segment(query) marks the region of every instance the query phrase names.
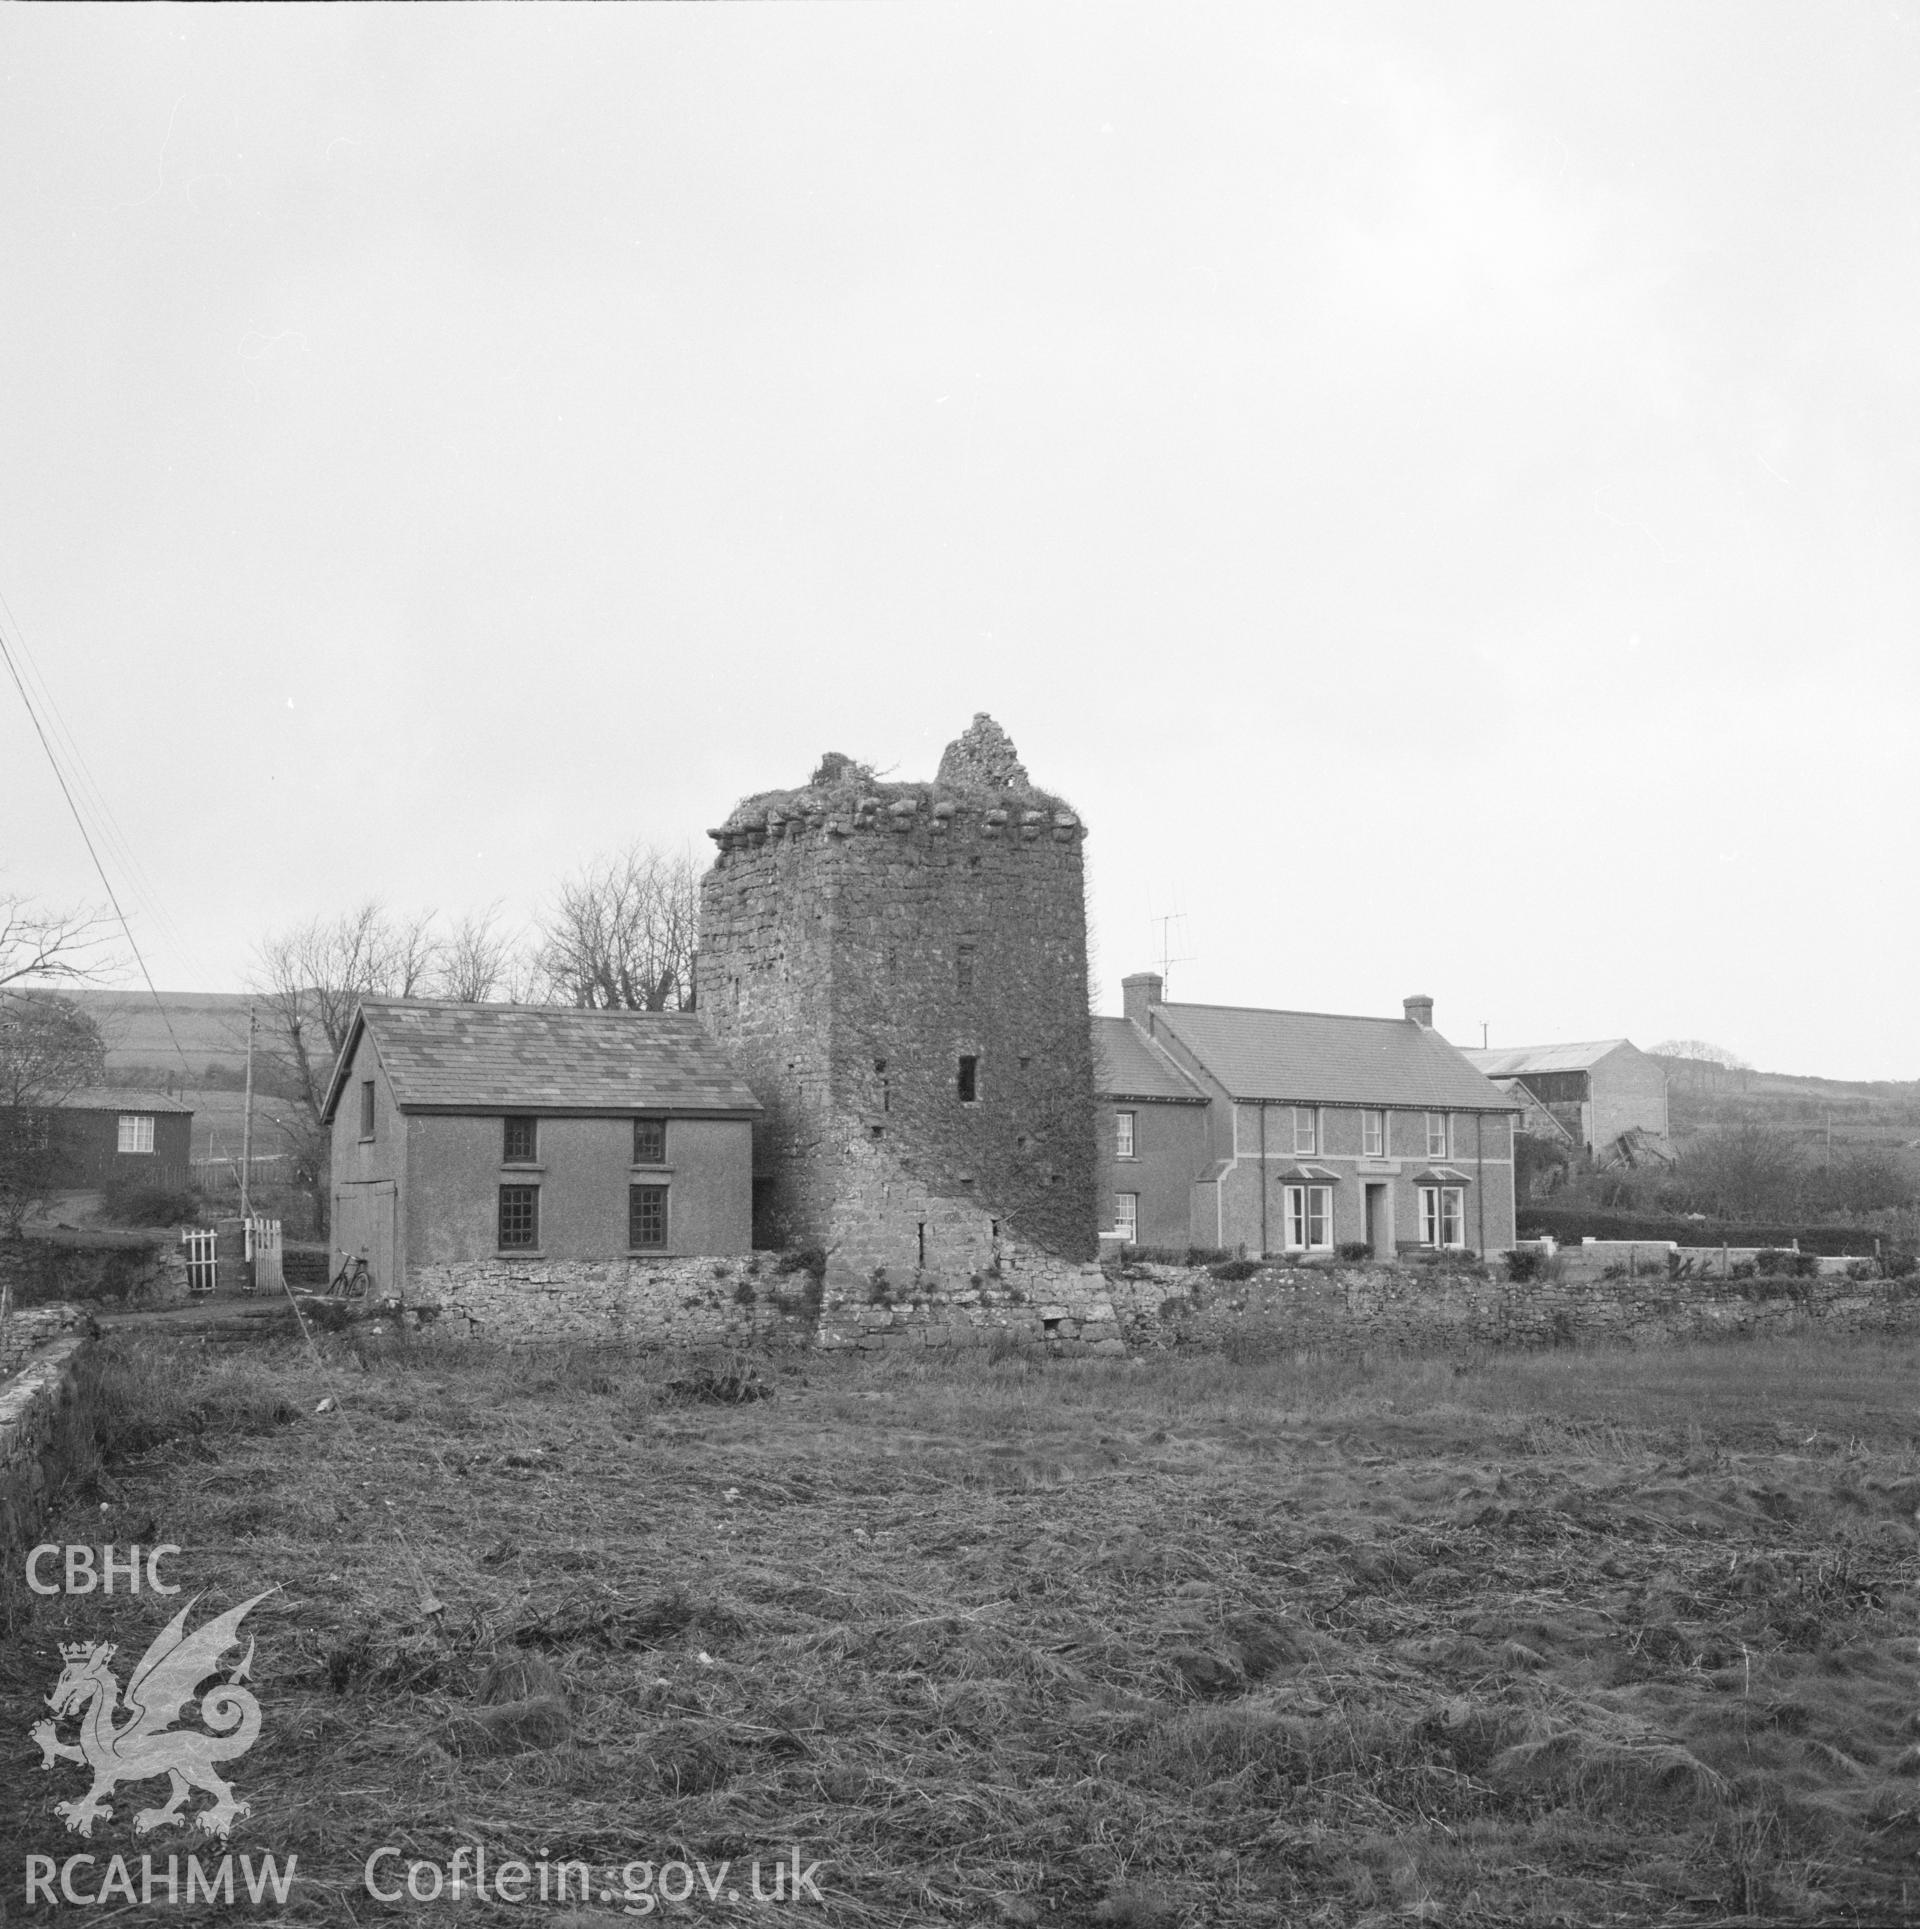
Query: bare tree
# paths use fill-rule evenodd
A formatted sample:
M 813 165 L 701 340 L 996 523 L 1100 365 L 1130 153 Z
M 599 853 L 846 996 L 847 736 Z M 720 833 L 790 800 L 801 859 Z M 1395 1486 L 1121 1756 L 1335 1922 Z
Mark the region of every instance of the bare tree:
M 1729 1070 L 1751 1070 L 1749 1063 L 1727 1048 L 1699 1039 L 1668 1039 L 1651 1047 L 1652 1055 L 1691 1060 Z
M 460 918 L 441 941 L 432 980 L 434 995 L 459 1002 L 476 1003 L 491 1001 L 499 994 L 512 1002 L 524 1002 L 520 994 L 529 989 L 529 965 L 514 935 L 498 928 L 500 908 L 497 902 L 484 911 Z
M 50 910 L 16 893 L 0 893 L 0 1227 L 15 1234 L 28 1211 L 51 1195 L 61 1181 L 66 1151 L 53 1110 L 78 1087 L 101 1081 L 106 1050 L 98 1025 L 70 1000 L 47 988 L 92 979 L 110 966 L 106 920 L 94 912 Z
M 59 1103 L 84 1086 L 102 1083 L 105 1075 L 105 1043 L 97 1022 L 76 1004 L 50 991 L 0 989 L 0 1108 L 20 1108 Z
M 27 1213 L 48 1200 L 66 1179 L 69 1147 L 56 1108 L 75 1091 L 104 1078 L 105 1046 L 97 1023 L 70 1000 L 48 991 L 0 988 L 0 1229 L 15 1235 Z
M 622 853 L 595 861 L 562 885 L 555 909 L 542 928 L 538 958 L 552 1002 L 601 1009 L 690 1010 L 694 1005 L 693 962 L 698 930 L 699 875 L 692 858 L 636 843 Z
M 1764 1123 L 1752 1122 L 1704 1135 L 1693 1142 L 1676 1166 L 1677 1176 L 1698 1210 L 1735 1220 L 1794 1216 L 1805 1203 L 1810 1174 L 1800 1143 L 1790 1135 Z
M 1749 1086 L 1753 1071 L 1751 1064 L 1729 1049 L 1703 1039 L 1666 1039 L 1652 1048 L 1653 1055 L 1669 1060 L 1671 1071 L 1681 1077 L 1692 1091 L 1718 1090 L 1726 1080 L 1733 1080 L 1743 1092 Z
M 96 912 L 48 910 L 17 894 L 0 892 L 0 987 L 26 982 L 69 983 L 97 978 L 112 962 L 106 952 L 109 923 Z
M 377 900 L 330 919 L 319 918 L 266 940 L 259 950 L 255 984 L 269 1015 L 273 1052 L 292 1074 L 296 1093 L 317 1127 L 334 1063 L 344 1045 L 357 1007 L 366 998 L 424 996 L 439 956 L 439 944 L 432 934 L 432 914 L 395 918 Z

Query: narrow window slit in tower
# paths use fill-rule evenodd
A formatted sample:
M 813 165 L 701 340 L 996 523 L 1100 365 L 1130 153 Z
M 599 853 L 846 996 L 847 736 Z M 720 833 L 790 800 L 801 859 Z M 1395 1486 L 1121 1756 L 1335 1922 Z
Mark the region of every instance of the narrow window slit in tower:
M 958 1061 L 957 1092 L 961 1103 L 972 1103 L 977 1101 L 977 1076 L 978 1058 L 974 1055 L 961 1055 Z

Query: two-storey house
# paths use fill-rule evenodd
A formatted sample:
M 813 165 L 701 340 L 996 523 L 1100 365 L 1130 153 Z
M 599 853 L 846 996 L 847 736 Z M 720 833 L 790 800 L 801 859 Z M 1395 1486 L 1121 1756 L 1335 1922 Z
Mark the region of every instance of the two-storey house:
M 538 1262 L 553 1278 L 613 1260 L 747 1253 L 751 1248 L 752 1127 L 762 1110 L 724 1052 L 690 1014 L 384 1000 L 362 1004 L 336 1066 L 322 1116 L 331 1134 L 332 1243 L 343 1252 L 365 1254 L 377 1293 L 404 1298 L 409 1272 L 492 1258 Z
M 1325 1253 L 1362 1242 L 1382 1257 L 1413 1248 L 1502 1252 L 1515 1242 L 1514 1123 L 1520 1107 L 1433 1029 L 1431 999 L 1408 998 L 1401 1020 L 1163 1002 L 1160 976 L 1140 973 L 1123 981 L 1124 1017 L 1096 1019 L 1102 1183 L 1113 1202 L 1111 1234 L 1146 1247 L 1243 1249 L 1251 1256 Z

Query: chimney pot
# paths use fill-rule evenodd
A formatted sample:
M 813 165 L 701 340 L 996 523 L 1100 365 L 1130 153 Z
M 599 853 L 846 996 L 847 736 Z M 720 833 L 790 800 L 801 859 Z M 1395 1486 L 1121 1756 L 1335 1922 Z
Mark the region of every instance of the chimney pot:
M 1162 1004 L 1163 980 L 1161 974 L 1141 973 L 1125 977 L 1122 982 L 1123 1011 L 1126 1018 L 1144 1030 L 1151 1030 L 1148 1009 Z
M 1419 994 L 1404 998 L 1403 1005 L 1406 1018 L 1424 1029 L 1432 1029 L 1434 1000 L 1428 995 Z

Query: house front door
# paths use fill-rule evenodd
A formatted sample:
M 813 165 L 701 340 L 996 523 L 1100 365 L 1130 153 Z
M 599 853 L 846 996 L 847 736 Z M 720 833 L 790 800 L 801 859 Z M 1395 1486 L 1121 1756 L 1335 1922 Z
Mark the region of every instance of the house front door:
M 1365 1237 L 1376 1258 L 1392 1258 L 1395 1252 L 1389 1185 L 1382 1183 L 1367 1183 L 1364 1189 L 1364 1207 Z

